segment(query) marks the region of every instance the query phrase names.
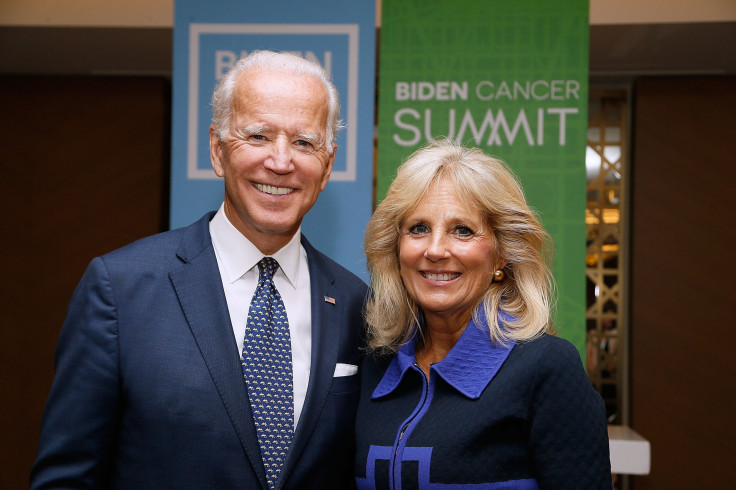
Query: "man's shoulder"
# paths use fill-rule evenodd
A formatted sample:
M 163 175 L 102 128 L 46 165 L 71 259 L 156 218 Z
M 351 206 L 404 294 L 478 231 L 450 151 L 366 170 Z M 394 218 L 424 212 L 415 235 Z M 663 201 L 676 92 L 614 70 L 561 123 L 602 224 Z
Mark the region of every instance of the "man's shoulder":
M 122 247 L 102 255 L 101 259 L 107 263 L 124 262 L 134 262 L 149 261 L 156 262 L 166 258 L 173 258 L 184 243 L 191 242 L 194 248 L 203 248 L 211 244 L 207 225 L 213 213 L 209 213 L 190 225 L 159 233 L 138 239 Z
M 302 236 L 302 244 L 307 252 L 310 274 L 312 278 L 312 286 L 314 289 L 315 284 L 331 284 L 330 289 L 335 296 L 340 302 L 347 301 L 343 304 L 351 305 L 350 309 L 356 311 L 361 311 L 368 294 L 368 287 L 362 279 L 344 267 L 317 250 Z M 320 275 L 316 283 L 315 280 L 315 275 Z
M 362 291 L 367 290 L 367 286 L 364 281 L 355 274 L 329 257 L 312 246 L 306 238 L 302 235 L 302 244 L 307 252 L 308 261 L 310 262 L 310 269 L 331 277 L 340 282 L 341 287 L 351 288 L 357 291 Z

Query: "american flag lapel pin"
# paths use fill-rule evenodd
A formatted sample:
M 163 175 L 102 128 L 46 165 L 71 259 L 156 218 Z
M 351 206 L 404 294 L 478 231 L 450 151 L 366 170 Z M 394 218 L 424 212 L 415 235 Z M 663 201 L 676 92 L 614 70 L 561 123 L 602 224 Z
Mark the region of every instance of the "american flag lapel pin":
M 330 296 L 324 296 L 324 301 L 331 304 L 335 305 L 336 303 L 334 298 Z

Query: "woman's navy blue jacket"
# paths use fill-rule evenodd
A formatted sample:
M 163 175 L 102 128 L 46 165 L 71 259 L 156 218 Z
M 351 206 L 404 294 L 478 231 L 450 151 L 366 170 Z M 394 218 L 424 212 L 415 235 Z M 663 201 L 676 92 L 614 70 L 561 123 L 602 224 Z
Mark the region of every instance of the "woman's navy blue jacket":
M 546 335 L 531 341 L 501 346 L 492 344 L 480 309 L 480 327 L 472 320 L 445 359 L 432 365 L 428 380 L 417 365 L 415 355 L 416 338 L 405 345 L 392 357 L 365 357 L 361 371 L 362 388 L 356 426 L 357 452 L 355 466 L 356 482 L 359 489 L 566 489 L 608 489 L 612 488 L 605 410 L 602 400 L 587 378 L 578 351 L 566 340 Z

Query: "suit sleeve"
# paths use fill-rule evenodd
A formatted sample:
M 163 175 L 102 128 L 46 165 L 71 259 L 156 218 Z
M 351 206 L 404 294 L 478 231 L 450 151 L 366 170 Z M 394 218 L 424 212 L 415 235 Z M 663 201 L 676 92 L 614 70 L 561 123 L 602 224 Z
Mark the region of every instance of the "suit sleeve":
M 96 258 L 90 264 L 73 295 L 58 342 L 55 363 L 55 375 L 43 417 L 38 455 L 31 473 L 31 488 L 95 488 L 107 486 L 115 444 L 120 401 L 118 357 L 118 325 L 115 299 L 104 262 L 101 258 Z
M 530 445 L 539 484 L 541 489 L 612 489 L 612 484 L 605 407 L 600 396 L 593 388 L 583 368 L 578 352 L 569 342 L 555 338 L 541 354 L 537 365 L 532 397 L 532 419 L 530 433 Z

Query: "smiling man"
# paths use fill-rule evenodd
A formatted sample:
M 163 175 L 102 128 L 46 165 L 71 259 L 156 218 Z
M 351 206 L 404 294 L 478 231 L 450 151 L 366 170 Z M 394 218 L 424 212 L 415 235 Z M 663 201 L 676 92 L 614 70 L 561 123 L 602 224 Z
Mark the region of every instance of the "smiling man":
M 297 231 L 303 218 L 327 184 L 335 156 L 336 144 L 326 140 L 329 95 L 323 82 L 316 78 L 264 68 L 246 66 L 237 77 L 242 81 L 233 88 L 232 98 L 234 110 L 222 128 L 215 124 L 210 127 L 211 161 L 216 174 L 225 179 L 225 195 L 224 210 L 229 221 L 264 253 L 274 253 L 288 243 Z
M 139 488 L 345 488 L 352 485 L 353 429 L 359 383 L 357 374 L 363 305 L 367 288 L 361 280 L 314 249 L 300 232 L 301 222 L 327 184 L 337 148 L 335 142 L 339 126 L 339 103 L 336 89 L 319 66 L 294 55 L 261 51 L 240 60 L 219 83 L 213 95 L 213 123 L 210 129 L 210 160 L 217 175 L 224 179 L 224 201 L 221 207 L 188 227 L 150 237 L 93 260 L 73 296 L 58 345 L 55 378 L 45 412 L 37 461 L 31 475 L 31 488 L 86 487 Z

